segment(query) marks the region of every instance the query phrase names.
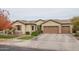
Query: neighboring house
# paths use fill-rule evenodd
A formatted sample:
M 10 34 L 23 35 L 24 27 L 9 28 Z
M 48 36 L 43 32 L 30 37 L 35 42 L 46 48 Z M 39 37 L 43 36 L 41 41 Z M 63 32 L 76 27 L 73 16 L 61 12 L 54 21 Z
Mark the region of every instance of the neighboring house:
M 19 32 L 21 34 L 27 34 L 25 33 L 30 32 L 30 34 L 35 31 L 37 31 L 37 26 L 40 25 L 41 25 L 41 29 L 43 32 L 44 33 L 50 33 L 48 34 L 53 33 L 51 34 L 56 33 L 72 33 L 72 27 L 73 27 L 70 20 L 51 20 L 53 19 L 48 20 L 44 20 L 40 19 L 41 20 L 33 21 L 28 21 L 22 20 L 18 20 L 12 23 L 14 28 L 15 28 L 15 32 Z

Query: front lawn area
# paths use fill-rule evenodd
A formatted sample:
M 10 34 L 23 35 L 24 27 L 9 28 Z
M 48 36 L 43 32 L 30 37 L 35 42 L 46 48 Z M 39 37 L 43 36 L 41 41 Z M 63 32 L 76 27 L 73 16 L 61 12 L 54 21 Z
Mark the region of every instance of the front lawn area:
M 17 37 L 14 35 L 0 35 L 0 39 L 9 39 Z
M 25 36 L 19 38 L 17 39 L 27 40 L 32 39 L 34 36 L 25 35 Z

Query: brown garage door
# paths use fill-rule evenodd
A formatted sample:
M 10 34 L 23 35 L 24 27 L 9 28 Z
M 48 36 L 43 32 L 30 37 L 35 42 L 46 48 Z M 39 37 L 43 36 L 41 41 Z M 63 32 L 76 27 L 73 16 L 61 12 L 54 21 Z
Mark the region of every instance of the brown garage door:
M 59 33 L 59 27 L 57 26 L 44 26 L 44 31 L 42 32 L 51 34 L 54 33 Z
M 62 28 L 61 32 L 64 33 L 70 33 L 70 27 L 68 26 L 62 26 Z

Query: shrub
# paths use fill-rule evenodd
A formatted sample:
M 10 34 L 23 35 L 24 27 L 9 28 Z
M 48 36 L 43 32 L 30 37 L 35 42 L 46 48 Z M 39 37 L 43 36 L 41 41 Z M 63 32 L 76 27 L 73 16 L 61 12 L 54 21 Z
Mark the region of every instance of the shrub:
M 41 33 L 43 33 L 42 29 L 40 32 Z
M 73 27 L 73 31 L 72 29 L 73 33 L 76 33 L 76 31 Z
M 43 33 L 43 31 L 41 29 L 41 25 L 38 25 L 37 28 L 37 30 L 39 34 Z
M 39 32 L 35 31 L 34 33 L 33 31 L 31 35 L 34 36 L 38 36 L 39 34 Z
M 26 35 L 29 35 L 30 33 L 31 32 L 26 32 Z
M 79 36 L 79 33 L 75 33 L 75 36 Z

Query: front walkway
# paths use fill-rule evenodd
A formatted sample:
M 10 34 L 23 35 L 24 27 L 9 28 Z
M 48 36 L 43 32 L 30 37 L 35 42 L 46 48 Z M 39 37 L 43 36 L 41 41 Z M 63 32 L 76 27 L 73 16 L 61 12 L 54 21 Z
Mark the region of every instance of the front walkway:
M 6 44 L 12 46 L 10 45 L 14 46 L 18 46 L 30 48 L 44 49 L 47 50 L 45 49 L 50 50 L 55 51 L 53 50 L 58 51 L 79 51 L 79 40 L 78 40 L 70 34 L 43 34 L 39 36 L 38 37 L 36 40 L 32 40 L 20 41 L 15 41 L 17 40 L 13 41 L 9 41 L 5 43 L 6 42 L 0 43 L 1 44 Z

